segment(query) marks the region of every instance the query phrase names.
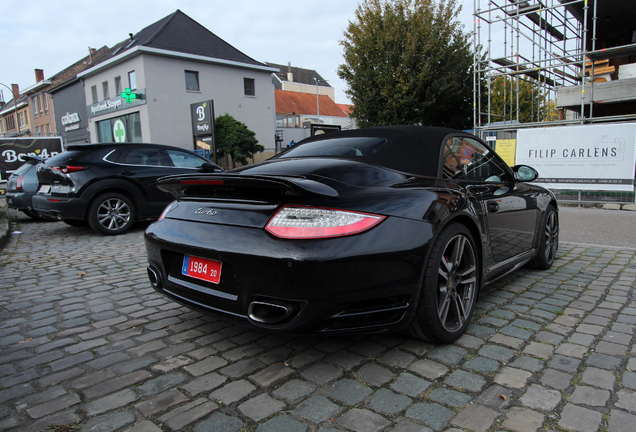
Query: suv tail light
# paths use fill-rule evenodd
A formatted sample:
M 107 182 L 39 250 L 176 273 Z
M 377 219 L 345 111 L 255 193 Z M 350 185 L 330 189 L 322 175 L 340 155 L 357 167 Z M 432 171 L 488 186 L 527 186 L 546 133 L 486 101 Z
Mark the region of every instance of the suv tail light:
M 22 190 L 23 186 L 23 182 L 24 176 L 21 176 L 17 179 L 16 184 L 16 190 L 18 191 Z
M 345 236 L 360 233 L 368 230 L 382 222 L 386 217 L 371 214 L 323 208 L 284 206 L 270 219 L 265 228 L 270 233 L 279 238 L 292 239 L 313 239 Z
M 52 166 L 51 168 L 55 170 L 61 171 L 62 173 L 67 174 L 88 169 L 88 167 L 78 166 Z

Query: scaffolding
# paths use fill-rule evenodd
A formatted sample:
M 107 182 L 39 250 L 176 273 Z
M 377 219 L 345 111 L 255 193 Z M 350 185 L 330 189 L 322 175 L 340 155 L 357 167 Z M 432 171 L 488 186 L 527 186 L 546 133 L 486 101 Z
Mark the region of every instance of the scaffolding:
M 474 128 L 482 137 L 489 131 L 517 129 L 521 127 L 546 126 L 545 122 L 550 120 L 554 124 L 579 124 L 604 121 L 636 120 L 636 115 L 630 114 L 607 116 L 594 116 L 595 67 L 604 60 L 624 56 L 636 55 L 636 44 L 629 33 L 628 44 L 614 41 L 612 46 L 597 47 L 599 13 L 605 14 L 601 33 L 611 26 L 608 10 L 614 11 L 618 5 L 633 14 L 633 5 L 622 0 L 474 0 L 474 87 L 473 98 L 474 114 L 473 118 Z M 555 120 L 557 92 L 565 88 L 580 90 L 580 105 L 560 109 Z M 498 112 L 493 109 L 493 83 L 504 83 L 502 91 L 497 92 Z M 534 92 L 530 98 L 530 108 L 527 101 L 520 101 L 520 95 L 524 87 Z M 521 119 L 520 103 L 524 103 L 525 119 Z

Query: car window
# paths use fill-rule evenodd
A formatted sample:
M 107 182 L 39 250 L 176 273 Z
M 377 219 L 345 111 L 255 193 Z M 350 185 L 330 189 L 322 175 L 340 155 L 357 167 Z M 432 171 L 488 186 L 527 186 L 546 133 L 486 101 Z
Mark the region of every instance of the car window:
M 447 140 L 447 146 L 454 158 L 445 155 L 444 174 L 447 175 L 447 171 L 452 174 L 449 176 L 457 176 L 458 171 L 463 172 L 463 174 L 468 180 L 490 182 L 498 182 L 505 181 L 507 177 L 507 171 L 492 150 L 475 140 L 464 137 L 454 137 Z M 459 164 L 453 167 L 453 163 Z
M 317 141 L 296 147 L 293 147 L 285 153 L 280 155 L 280 158 L 289 158 L 313 156 L 328 157 L 360 157 L 373 155 L 385 144 L 387 140 L 383 138 L 371 137 L 350 137 L 346 138 L 337 138 L 321 141 Z
M 160 158 L 159 149 L 140 147 L 133 147 L 125 157 L 122 163 L 131 165 L 152 166 L 157 166 L 161 165 Z
M 13 173 L 14 175 L 19 176 L 25 174 L 32 166 L 37 164 L 40 161 L 33 159 L 31 159 L 27 161 L 16 170 Z
M 184 168 L 200 168 L 205 161 L 194 155 L 187 152 L 179 151 L 178 150 L 166 149 L 167 152 L 174 166 Z
M 451 143 L 453 139 L 451 137 L 444 146 L 443 165 L 443 176 L 446 178 L 460 178 L 464 176 L 462 171 L 460 162 L 455 153 L 451 149 L 449 143 Z
M 117 160 L 121 155 L 125 149 L 124 147 L 116 147 L 118 148 L 110 149 L 106 149 L 108 150 L 106 156 L 104 156 L 103 160 L 110 162 L 116 162 Z

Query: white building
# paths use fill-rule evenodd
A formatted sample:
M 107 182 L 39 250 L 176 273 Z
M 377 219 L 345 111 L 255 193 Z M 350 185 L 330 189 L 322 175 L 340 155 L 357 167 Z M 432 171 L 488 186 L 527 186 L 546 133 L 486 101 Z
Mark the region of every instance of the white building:
M 173 145 L 188 149 L 195 149 L 191 104 L 213 101 L 214 117 L 228 113 L 254 131 L 259 142 L 266 147 L 274 147 L 275 102 L 271 74 L 277 70 L 249 57 L 222 40 L 178 9 L 172 14 L 142 30 L 114 48 L 110 58 L 77 75 L 83 82 L 89 120 L 90 142 L 126 141 L 131 142 L 148 142 Z

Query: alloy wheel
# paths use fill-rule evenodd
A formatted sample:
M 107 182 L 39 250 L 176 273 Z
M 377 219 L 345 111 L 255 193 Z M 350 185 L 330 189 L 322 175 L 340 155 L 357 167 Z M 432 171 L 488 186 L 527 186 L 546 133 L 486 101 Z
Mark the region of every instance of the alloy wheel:
M 130 221 L 131 215 L 130 209 L 127 203 L 120 199 L 116 198 L 110 198 L 101 203 L 97 211 L 97 218 L 100 224 L 107 230 L 120 230 Z
M 466 321 L 470 319 L 470 315 L 476 292 L 477 276 L 477 262 L 475 252 L 469 239 L 464 234 L 458 234 L 449 241 L 444 249 L 438 271 L 438 285 L 437 308 L 439 320 L 446 331 L 452 333 L 461 329 Z
M 558 230 L 559 230 L 556 212 L 552 211 L 548 215 L 545 228 L 545 258 L 548 263 L 552 263 L 555 259 L 558 248 Z

